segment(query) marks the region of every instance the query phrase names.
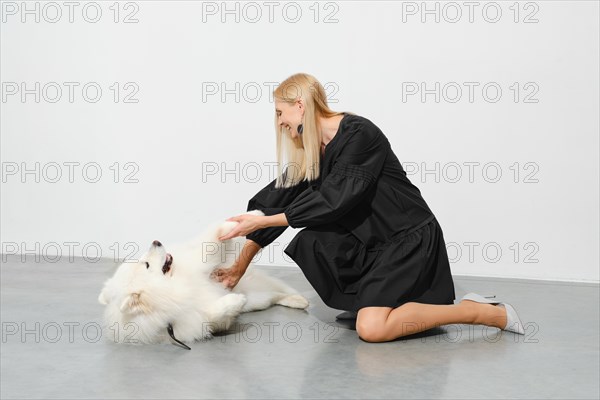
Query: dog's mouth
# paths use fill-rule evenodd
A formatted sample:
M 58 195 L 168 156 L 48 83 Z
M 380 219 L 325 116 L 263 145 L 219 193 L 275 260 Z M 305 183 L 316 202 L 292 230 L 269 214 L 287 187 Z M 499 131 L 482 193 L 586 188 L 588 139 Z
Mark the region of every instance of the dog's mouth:
M 173 258 L 171 254 L 167 253 L 165 262 L 162 268 L 162 270 L 163 274 L 167 274 L 171 269 L 171 265 L 173 261 Z

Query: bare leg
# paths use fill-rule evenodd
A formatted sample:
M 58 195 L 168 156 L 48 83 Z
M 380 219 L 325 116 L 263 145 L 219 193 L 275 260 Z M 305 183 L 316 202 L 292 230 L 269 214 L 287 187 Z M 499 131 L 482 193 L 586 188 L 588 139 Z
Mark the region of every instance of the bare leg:
M 506 325 L 506 312 L 504 308 L 488 304 L 477 303 L 469 300 L 464 300 L 458 304 L 450 305 L 434 305 L 410 302 L 396 308 L 384 307 L 369 307 L 361 308 L 358 313 L 356 325 L 357 332 L 363 340 L 371 342 L 379 342 L 392 340 L 407 335 L 413 334 L 447 324 L 479 324 L 501 328 Z

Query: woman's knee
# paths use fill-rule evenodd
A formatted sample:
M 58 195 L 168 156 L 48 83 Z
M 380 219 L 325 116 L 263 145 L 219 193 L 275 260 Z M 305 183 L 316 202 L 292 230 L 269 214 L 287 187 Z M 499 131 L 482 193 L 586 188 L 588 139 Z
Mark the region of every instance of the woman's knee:
M 386 321 L 389 314 L 393 309 L 389 307 L 367 307 L 359 309 L 356 321 L 356 331 L 360 338 L 368 342 L 379 342 L 386 341 Z

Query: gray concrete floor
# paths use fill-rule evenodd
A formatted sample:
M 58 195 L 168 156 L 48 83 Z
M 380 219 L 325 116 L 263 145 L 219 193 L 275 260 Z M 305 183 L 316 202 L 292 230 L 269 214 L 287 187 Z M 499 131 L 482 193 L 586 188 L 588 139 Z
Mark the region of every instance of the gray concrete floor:
M 494 294 L 514 305 L 526 326 L 527 334 L 523 336 L 478 325 L 448 325 L 392 342 L 373 344 L 360 340 L 351 324 L 335 322 L 335 317 L 340 311 L 326 307 L 311 288 L 299 269 L 262 267 L 297 288 L 312 304 L 305 312 L 278 306 L 265 311 L 243 314 L 232 330 L 209 341 L 195 343 L 189 352 L 170 344 L 138 346 L 118 345 L 97 332 L 103 309 L 96 299 L 105 279 L 112 275 L 115 264 L 108 259 L 93 264 L 80 260 L 53 263 L 37 262 L 30 254 L 25 262 L 12 255 L 1 266 L 1 398 L 458 398 L 575 398 L 599 399 L 599 286 L 594 285 L 499 279 L 488 279 L 454 276 L 458 300 L 467 292 Z

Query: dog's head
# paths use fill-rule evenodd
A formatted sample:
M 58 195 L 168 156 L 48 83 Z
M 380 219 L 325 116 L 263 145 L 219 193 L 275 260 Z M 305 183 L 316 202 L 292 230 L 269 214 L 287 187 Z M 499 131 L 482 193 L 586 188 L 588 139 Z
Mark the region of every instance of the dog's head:
M 189 347 L 175 338 L 170 320 L 171 313 L 179 308 L 172 297 L 173 289 L 170 283 L 174 273 L 173 264 L 173 258 L 159 241 L 154 240 L 146 253 L 135 262 L 126 262 L 121 264 L 111 279 L 106 282 L 98 298 L 99 303 L 106 305 L 106 321 L 113 330 L 115 322 L 120 333 L 118 337 L 125 339 L 129 336 L 135 342 L 149 342 L 166 330 L 173 339 L 182 346 L 189 349 Z
M 155 240 L 140 261 L 145 263 L 146 270 L 155 275 L 172 276 L 173 272 L 172 268 L 173 258 L 171 254 L 167 253 L 163 245 L 157 240 Z
M 120 265 L 114 275 L 105 285 L 98 298 L 99 302 L 104 305 L 119 305 L 119 312 L 128 314 L 147 313 L 152 312 L 152 299 L 148 296 L 148 291 L 156 291 L 165 285 L 165 280 L 170 279 L 174 273 L 172 268 L 173 258 L 159 241 L 154 240 L 147 252 L 135 262 L 125 262 Z

